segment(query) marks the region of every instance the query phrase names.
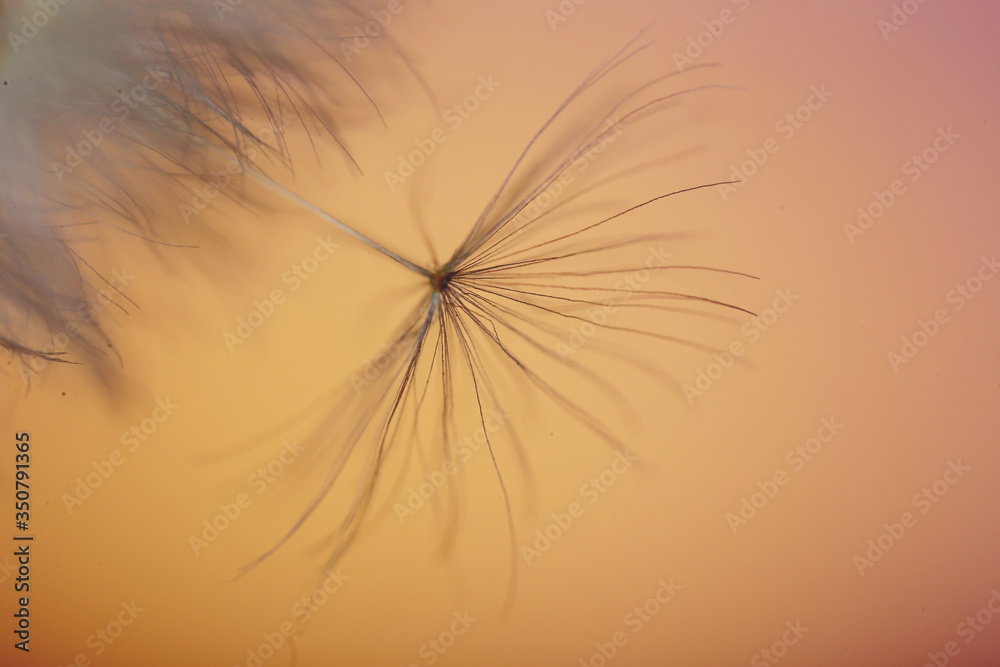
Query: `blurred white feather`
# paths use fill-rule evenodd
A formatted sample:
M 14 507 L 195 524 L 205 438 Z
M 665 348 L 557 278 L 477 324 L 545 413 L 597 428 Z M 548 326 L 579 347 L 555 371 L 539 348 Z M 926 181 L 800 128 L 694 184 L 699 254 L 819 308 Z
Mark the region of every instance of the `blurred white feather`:
M 318 64 L 337 60 L 337 26 L 357 20 L 358 11 L 349 1 L 273 0 L 6 0 L 0 1 L 0 218 L 0 344 L 20 359 L 25 380 L 48 361 L 83 360 L 107 376 L 110 344 L 87 304 L 99 287 L 115 292 L 118 286 L 96 274 L 73 245 L 82 225 L 100 224 L 159 243 L 190 243 L 202 221 L 188 225 L 176 202 L 190 199 L 192 183 L 202 183 L 229 160 L 257 166 L 263 156 L 287 162 L 284 109 L 291 109 L 304 128 L 335 134 L 343 91 L 365 103 L 364 91 L 343 67 L 340 88 L 331 87 Z M 247 198 L 247 189 L 233 186 L 224 193 L 229 198 Z M 253 131 L 244 119 L 255 118 Z

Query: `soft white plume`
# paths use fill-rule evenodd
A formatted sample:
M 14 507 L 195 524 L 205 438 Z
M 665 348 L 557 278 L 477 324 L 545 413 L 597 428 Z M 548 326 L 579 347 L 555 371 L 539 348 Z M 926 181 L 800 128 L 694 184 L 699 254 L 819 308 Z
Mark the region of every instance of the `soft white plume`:
M 80 224 L 102 224 L 158 242 L 177 240 L 169 226 L 182 222 L 176 203 L 190 197 L 192 183 L 204 180 L 225 161 L 258 162 L 264 155 L 286 161 L 283 110 L 291 110 L 305 129 L 334 133 L 341 89 L 364 103 L 364 92 L 344 69 L 340 89 L 333 89 L 317 65 L 337 58 L 338 26 L 355 23 L 359 14 L 350 2 L 323 0 L 144 0 L 6 0 L 0 3 L 0 304 L 0 344 L 25 360 L 67 360 L 67 351 L 95 353 L 110 346 L 85 306 L 96 289 L 109 285 L 91 270 L 71 242 Z M 261 117 L 273 130 L 261 133 Z M 253 130 L 243 122 L 254 117 Z M 235 187 L 227 196 L 239 196 Z

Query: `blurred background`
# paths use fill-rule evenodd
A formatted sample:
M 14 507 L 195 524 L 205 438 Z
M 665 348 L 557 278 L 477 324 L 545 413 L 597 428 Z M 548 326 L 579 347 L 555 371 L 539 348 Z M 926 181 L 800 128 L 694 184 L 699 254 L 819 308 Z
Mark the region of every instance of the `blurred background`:
M 420 279 L 293 207 L 257 214 L 220 201 L 201 214 L 227 231 L 229 248 L 155 255 L 140 242 L 109 233 L 96 251 L 140 307 L 102 312 L 121 359 L 122 390 L 110 394 L 81 366 L 51 365 L 24 387 L 13 358 L 3 379 L 5 438 L 30 431 L 33 517 L 30 656 L 3 644 L 0 662 L 13 665 L 608 665 L 1000 665 L 1000 449 L 998 205 L 990 194 L 1000 152 L 997 32 L 1000 8 L 992 2 L 629 2 L 515 0 L 504 2 L 398 2 L 375 40 L 339 52 L 385 118 L 361 104 L 341 138 L 358 169 L 330 139 L 291 135 L 296 171 L 275 178 L 391 247 L 430 265 L 418 221 L 443 259 L 461 240 L 534 132 L 594 68 L 646 28 L 646 49 L 560 127 L 564 137 L 600 118 L 609 100 L 656 77 L 685 70 L 665 91 L 709 85 L 630 133 L 594 165 L 594 210 L 618 209 L 676 189 L 729 179 L 738 183 L 673 197 L 634 214 L 628 232 L 678 234 L 665 244 L 673 262 L 745 271 L 760 278 L 658 276 L 657 289 L 689 290 L 751 309 L 759 316 L 708 309 L 718 317 L 627 314 L 631 322 L 710 346 L 702 350 L 600 328 L 572 357 L 618 388 L 619 404 L 549 362 L 543 371 L 591 414 L 605 420 L 639 460 L 629 460 L 504 368 L 495 371 L 510 412 L 497 427 L 497 460 L 511 499 L 516 551 L 512 554 L 503 496 L 490 458 L 477 453 L 440 489 L 430 491 L 441 443 L 400 441 L 391 452 L 371 514 L 349 552 L 327 573 L 328 541 L 355 490 L 339 486 L 293 539 L 242 578 L 240 569 L 277 543 L 317 492 L 335 450 L 330 435 L 358 414 L 333 402 L 328 393 L 376 363 L 423 294 Z M 456 438 L 476 436 L 475 406 L 467 392 L 457 402 Z M 651 361 L 661 377 L 596 350 L 605 343 Z M 5 609 L 16 609 L 14 557 L 1 558 Z M 523 441 L 528 468 L 517 466 L 509 425 Z M 4 498 L 13 493 L 13 447 L 9 447 Z M 371 2 L 373 21 L 389 6 Z M 637 246 L 636 266 L 650 253 Z

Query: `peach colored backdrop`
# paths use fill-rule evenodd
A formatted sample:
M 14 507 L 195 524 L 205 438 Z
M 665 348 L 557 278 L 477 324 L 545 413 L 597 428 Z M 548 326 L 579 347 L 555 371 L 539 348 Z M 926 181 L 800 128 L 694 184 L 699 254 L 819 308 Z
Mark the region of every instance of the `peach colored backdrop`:
M 322 479 L 323 468 L 289 454 L 273 484 L 254 472 L 280 458 L 285 437 L 308 442 L 308 429 L 295 421 L 278 435 L 265 431 L 291 417 L 367 361 L 405 316 L 419 284 L 374 253 L 338 236 L 320 221 L 294 213 L 264 220 L 220 207 L 206 215 L 238 217 L 239 258 L 207 257 L 208 271 L 171 259 L 169 271 L 136 243 L 108 240 L 127 257 L 128 295 L 143 307 L 127 317 L 108 312 L 131 397 L 108 399 L 78 367 L 51 368 L 25 392 L 15 371 L 5 380 L 3 498 L 10 499 L 14 431 L 31 431 L 33 462 L 32 650 L 29 657 L 11 649 L 12 612 L 5 613 L 0 663 L 13 665 L 1000 665 L 1000 209 L 994 196 L 1000 141 L 995 2 L 407 2 L 384 30 L 415 63 L 435 101 L 400 67 L 380 79 L 389 49 L 368 45 L 352 63 L 385 116 L 386 128 L 366 113 L 344 136 L 364 175 L 327 141 L 320 166 L 300 137 L 295 188 L 384 241 L 426 259 L 414 223 L 419 213 L 442 253 L 468 228 L 526 139 L 593 67 L 647 26 L 654 43 L 637 68 L 615 81 L 621 90 L 682 65 L 718 63 L 691 81 L 732 86 L 691 96 L 613 158 L 625 167 L 670 157 L 605 191 L 617 203 L 733 175 L 740 186 L 693 193 L 640 213 L 637 229 L 691 232 L 669 249 L 679 263 L 709 264 L 756 274 L 760 281 L 708 280 L 711 294 L 762 314 L 723 321 L 677 318 L 674 332 L 725 350 L 742 343 L 740 358 L 611 335 L 660 362 L 677 383 L 655 382 L 634 368 L 588 356 L 595 370 L 619 387 L 639 418 L 614 422 L 641 465 L 614 464 L 614 453 L 574 421 L 535 397 L 513 398 L 517 430 L 526 439 L 531 478 L 517 471 L 509 451 L 498 454 L 510 487 L 519 551 L 516 597 L 507 617 L 500 614 L 509 579 L 509 548 L 503 502 L 488 458 L 472 459 L 457 497 L 462 509 L 453 553 L 436 552 L 447 531 L 445 512 L 425 509 L 401 523 L 392 507 L 425 478 L 415 459 L 400 482 L 383 486 L 371 521 L 322 592 L 323 543 L 351 491 L 338 491 L 298 537 L 243 579 L 237 571 L 281 536 Z M 281 289 L 284 303 L 248 341 L 229 350 L 224 337 L 255 302 Z M 447 140 L 395 191 L 384 179 L 416 141 L 446 127 Z M 450 125 L 445 112 L 474 91 L 482 76 L 500 83 L 473 114 Z M 236 519 L 200 548 L 190 538 L 242 497 L 249 500 Z M 285 277 L 308 256 L 317 257 L 318 238 L 339 244 L 301 283 Z M 617 415 L 585 386 L 572 396 L 599 415 Z M 82 479 L 112 470 L 80 503 L 66 506 Z M 13 570 L 4 568 L 4 610 L 14 610 Z M 295 628 L 292 641 L 275 639 L 286 622 Z M 385 478 L 393 483 L 403 469 L 399 456 Z

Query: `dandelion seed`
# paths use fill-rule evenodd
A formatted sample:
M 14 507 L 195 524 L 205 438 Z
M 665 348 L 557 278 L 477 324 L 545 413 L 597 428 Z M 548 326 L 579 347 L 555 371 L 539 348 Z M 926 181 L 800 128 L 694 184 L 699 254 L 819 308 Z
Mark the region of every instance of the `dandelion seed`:
M 486 425 L 489 412 L 505 414 L 512 397 L 503 395 L 495 380 L 497 369 L 530 385 L 541 396 L 616 449 L 627 453 L 628 448 L 587 406 L 575 401 L 567 387 L 586 382 L 614 399 L 617 390 L 612 384 L 573 359 L 561 358 L 556 349 L 567 325 L 585 319 L 577 312 L 614 293 L 626 293 L 633 302 L 622 305 L 671 311 L 694 306 L 748 313 L 743 308 L 708 296 L 636 287 L 600 287 L 594 278 L 624 276 L 637 271 L 705 271 L 751 278 L 744 273 L 701 266 L 672 265 L 640 266 L 616 264 L 621 251 L 636 248 L 668 234 L 631 236 L 616 229 L 626 218 L 673 196 L 719 185 L 715 183 L 687 186 L 640 201 L 610 215 L 596 217 L 590 212 L 565 214 L 567 207 L 590 189 L 581 188 L 551 206 L 537 207 L 539 198 L 607 137 L 651 118 L 681 98 L 705 87 L 691 87 L 658 96 L 656 86 L 674 81 L 663 76 L 619 99 L 566 150 L 555 153 L 539 147 L 574 104 L 646 48 L 639 35 L 613 57 L 603 63 L 562 103 L 529 142 L 466 235 L 445 261 L 424 266 L 363 235 L 309 202 L 300 203 L 419 277 L 425 291 L 409 319 L 385 347 L 392 350 L 377 377 L 342 387 L 319 402 L 327 415 L 315 430 L 315 442 L 333 458 L 324 480 L 300 517 L 274 546 L 247 566 L 247 570 L 261 563 L 295 535 L 337 484 L 348 484 L 348 463 L 358 457 L 364 463 L 354 478 L 354 496 L 329 538 L 329 567 L 350 547 L 372 505 L 389 454 L 400 445 L 408 456 L 423 432 L 430 429 L 445 461 L 451 461 L 458 420 L 466 416 L 482 433 L 506 507 L 511 553 L 511 596 L 516 577 L 517 551 L 509 493 L 497 454 L 500 438 Z M 606 323 L 608 330 L 709 350 L 673 332 Z M 527 472 L 526 443 L 514 424 L 505 424 L 502 440 L 509 443 L 521 472 Z M 538 360 L 571 370 L 570 380 L 557 383 L 534 365 Z M 470 396 L 470 412 L 463 415 L 458 398 Z M 448 549 L 455 531 L 447 531 L 443 548 Z M 613 348 L 597 347 L 599 351 L 627 357 Z M 454 519 L 458 509 L 451 503 L 448 514 Z
M 84 352 L 107 380 L 105 348 L 111 345 L 87 300 L 102 292 L 111 307 L 132 308 L 121 281 L 103 276 L 77 248 L 91 227 L 102 226 L 164 246 L 189 246 L 209 233 L 200 217 L 181 207 L 178 217 L 162 214 L 163 201 L 183 201 L 193 184 L 208 187 L 244 206 L 256 205 L 255 184 L 308 211 L 416 275 L 425 287 L 420 301 L 388 346 L 397 351 L 378 375 L 360 387 L 346 382 L 320 403 L 328 413 L 316 436 L 333 459 L 316 493 L 286 534 L 247 568 L 259 564 L 296 534 L 336 485 L 343 484 L 349 461 L 363 460 L 352 498 L 328 544 L 330 565 L 351 545 L 370 509 L 388 456 L 398 445 L 411 446 L 428 427 L 438 443 L 453 442 L 460 418 L 479 426 L 505 504 L 510 541 L 511 595 L 518 561 L 510 497 L 498 453 L 500 439 L 508 444 L 521 473 L 528 474 L 525 439 L 511 422 L 497 435 L 487 425 L 487 414 L 507 414 L 510 400 L 496 381 L 495 368 L 527 386 L 617 450 L 628 451 L 610 427 L 572 397 L 571 383 L 587 383 L 615 400 L 617 388 L 582 363 L 556 351 L 568 325 L 586 321 L 579 310 L 601 305 L 613 295 L 626 295 L 619 307 L 675 311 L 694 306 L 746 312 L 737 306 L 708 296 L 648 288 L 625 280 L 635 271 L 706 271 L 743 276 L 747 274 L 703 266 L 622 264 L 620 253 L 664 236 L 620 233 L 620 222 L 673 196 L 722 184 L 685 185 L 604 216 L 570 210 L 578 199 L 603 185 L 600 181 L 553 197 L 552 188 L 626 129 L 646 121 L 706 85 L 657 94 L 678 75 L 658 77 L 617 100 L 567 147 L 545 148 L 555 126 L 618 70 L 646 49 L 641 35 L 597 67 L 563 102 L 532 137 L 465 236 L 444 261 L 426 265 L 385 245 L 272 179 L 266 165 L 294 166 L 284 139 L 289 122 L 331 135 L 352 159 L 337 130 L 342 93 L 349 90 L 379 113 L 350 72 L 342 67 L 343 89 L 330 93 L 320 72 L 301 65 L 301 50 L 309 48 L 337 62 L 328 43 L 337 39 L 337 26 L 359 14 L 350 3 L 313 0 L 220 2 L 96 0 L 88 3 L 51 4 L 59 11 L 36 21 L 34 4 L 21 0 L 0 6 L 0 32 L 13 36 L 0 52 L 0 118 L 7 129 L 0 141 L 0 345 L 27 361 L 26 382 L 44 364 L 69 360 L 70 348 Z M 604 329 L 704 349 L 675 332 L 605 322 Z M 558 382 L 535 364 L 542 362 L 569 369 L 571 379 Z M 233 163 L 233 187 L 220 187 L 216 175 Z M 594 351 L 628 360 L 622 350 L 595 342 Z M 606 287 L 594 279 L 620 276 L 627 286 Z M 470 396 L 471 413 L 461 411 L 462 395 Z M 251 129 L 250 119 L 263 119 L 265 130 Z M 440 456 L 449 461 L 455 454 L 443 443 Z M 455 502 L 449 504 L 449 525 L 458 516 Z

